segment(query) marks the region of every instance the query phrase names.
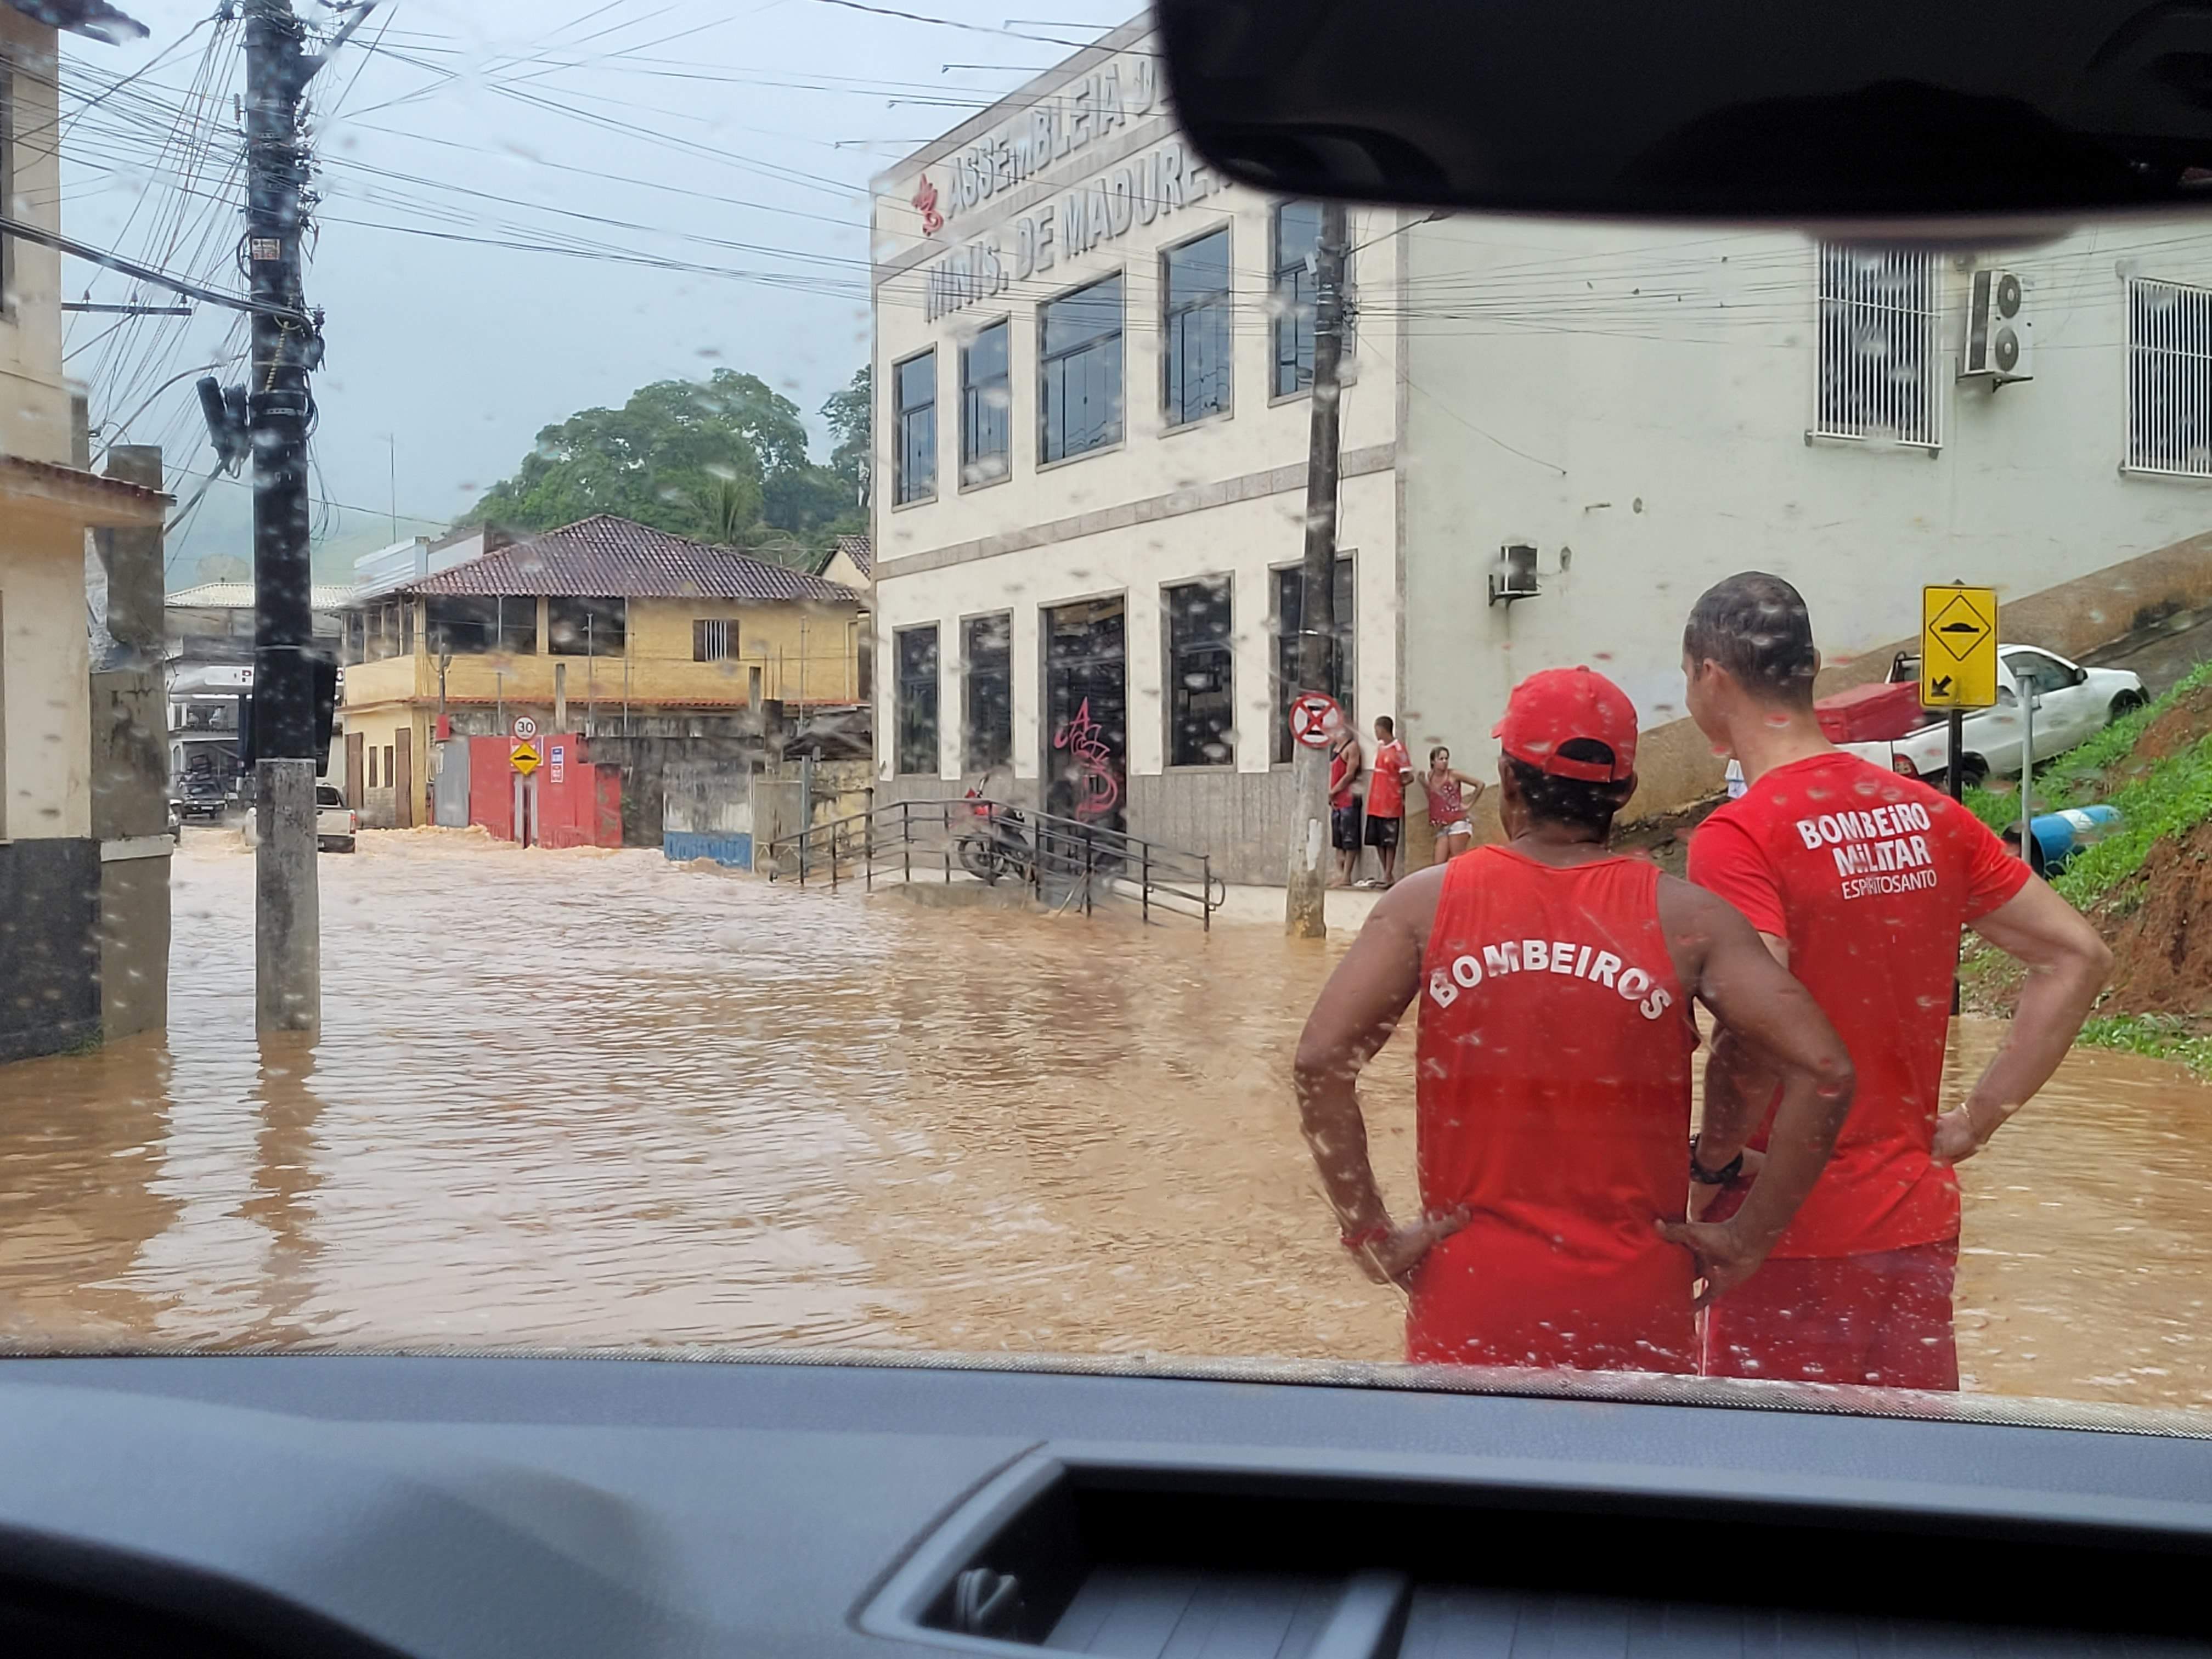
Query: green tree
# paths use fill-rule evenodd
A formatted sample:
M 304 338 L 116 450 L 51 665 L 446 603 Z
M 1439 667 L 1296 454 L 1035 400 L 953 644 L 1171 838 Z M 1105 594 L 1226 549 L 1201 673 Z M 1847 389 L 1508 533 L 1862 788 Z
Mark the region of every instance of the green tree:
M 536 446 L 512 476 L 492 486 L 463 522 L 492 521 L 525 532 L 549 530 L 599 514 L 612 514 L 691 538 L 749 549 L 803 563 L 811 549 L 827 544 L 845 497 L 834 474 L 809 459 L 805 428 L 796 406 L 753 375 L 722 368 L 704 382 L 663 380 L 641 387 L 620 410 L 589 409 L 540 431 Z
M 828 468 L 847 485 L 846 506 L 857 508 L 864 515 L 869 504 L 872 415 L 872 369 L 865 364 L 854 374 L 848 386 L 825 400 L 820 410 L 836 440 Z

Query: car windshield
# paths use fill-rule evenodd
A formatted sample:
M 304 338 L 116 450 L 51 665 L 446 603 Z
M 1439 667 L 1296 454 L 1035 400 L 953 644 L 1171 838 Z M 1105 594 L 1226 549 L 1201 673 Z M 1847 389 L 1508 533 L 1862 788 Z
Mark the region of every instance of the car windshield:
M 0 1099 L 12 1234 L 0 1285 L 19 1349 L 884 1349 L 1182 1366 L 1224 1359 L 1358 1362 L 1478 1387 L 1851 1385 L 1803 1403 L 1863 1411 L 1899 1389 L 2144 1408 L 2212 1404 L 2212 889 L 2199 878 L 2212 836 L 2212 222 L 2135 217 L 1990 248 L 1863 246 L 1786 229 L 1604 224 L 1285 199 L 1228 179 L 1179 130 L 1149 18 L 1099 7 L 1038 22 L 967 4 L 118 0 L 118 8 L 0 2 Z

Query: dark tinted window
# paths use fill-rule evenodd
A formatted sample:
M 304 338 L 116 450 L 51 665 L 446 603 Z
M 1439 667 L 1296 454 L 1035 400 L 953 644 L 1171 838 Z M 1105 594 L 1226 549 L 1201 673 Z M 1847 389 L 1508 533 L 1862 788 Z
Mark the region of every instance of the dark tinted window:
M 927 498 L 935 492 L 936 437 L 934 402 L 935 362 L 933 349 L 900 364 L 895 372 L 896 403 L 896 500 L 902 504 Z
M 1008 323 L 1001 321 L 982 330 L 960 353 L 962 383 L 962 483 L 963 486 L 992 482 L 1006 475 L 1010 462 L 1011 407 Z
M 970 618 L 964 624 L 963 652 L 965 662 L 964 766 L 974 771 L 1006 764 L 1011 760 L 1012 738 L 1011 613 Z
M 584 656 L 621 655 L 625 648 L 627 608 L 624 599 L 556 596 L 548 601 L 549 648 L 552 654 Z
M 1164 413 L 1167 424 L 1174 426 L 1227 411 L 1231 406 L 1233 341 L 1231 306 L 1231 235 L 1226 227 L 1163 254 Z
M 1311 264 L 1318 246 L 1321 214 L 1318 203 L 1287 201 L 1273 209 L 1273 319 L 1272 327 L 1273 354 L 1273 396 L 1285 396 L 1310 387 L 1312 375 L 1316 275 Z
M 1276 572 L 1276 682 L 1273 758 L 1279 763 L 1291 760 L 1292 742 L 1288 726 L 1290 697 L 1299 689 L 1298 658 L 1303 601 L 1303 574 L 1296 567 Z M 1335 566 L 1334 627 L 1329 646 L 1328 673 L 1323 688 L 1341 707 L 1347 721 L 1353 718 L 1355 606 L 1352 559 L 1340 556 Z
M 896 636 L 897 710 L 896 768 L 902 775 L 934 775 L 939 772 L 939 638 L 935 625 L 902 630 Z
M 1170 764 L 1180 766 L 1227 765 L 1234 760 L 1235 720 L 1231 581 L 1219 577 L 1169 588 L 1164 597 L 1169 624 Z
M 1117 274 L 1040 307 L 1041 460 L 1053 461 L 1117 442 L 1121 435 L 1122 337 L 1122 281 Z

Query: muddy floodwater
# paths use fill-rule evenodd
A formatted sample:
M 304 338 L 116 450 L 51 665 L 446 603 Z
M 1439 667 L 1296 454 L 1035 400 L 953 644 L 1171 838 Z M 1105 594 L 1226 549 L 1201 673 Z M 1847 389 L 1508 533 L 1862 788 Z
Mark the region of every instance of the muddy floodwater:
M 454 831 L 364 836 L 360 854 L 323 858 L 325 1030 L 316 1043 L 257 1044 L 252 1029 L 252 856 L 230 832 L 191 833 L 177 860 L 171 1022 L 167 1036 L 0 1071 L 0 1334 L 14 1344 L 246 1346 L 783 1344 L 1395 1358 L 1402 1303 L 1345 1261 L 1296 1130 L 1286 1064 L 1304 1009 L 1341 945 L 1292 946 L 1266 925 L 1136 927 L 775 886 L 633 851 L 523 852 Z M 1968 1194 L 1959 1307 L 1969 1386 L 2006 1393 L 2156 1404 L 2212 1403 L 2212 1092 L 2164 1064 L 2085 1051 L 1964 1176 Z M 1412 1196 L 1411 1073 L 1403 1036 L 1378 1060 L 1369 1098 L 1382 1179 L 1402 1209 Z M 1967 1024 L 1954 1037 L 1953 1088 L 1989 1053 L 1995 1029 Z

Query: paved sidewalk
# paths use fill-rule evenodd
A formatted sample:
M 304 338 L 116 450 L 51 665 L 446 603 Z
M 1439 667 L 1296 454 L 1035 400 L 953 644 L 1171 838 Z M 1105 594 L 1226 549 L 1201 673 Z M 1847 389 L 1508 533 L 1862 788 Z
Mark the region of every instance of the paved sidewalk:
M 1286 893 L 1284 887 L 1232 884 L 1226 887 L 1226 901 L 1214 916 L 1217 923 L 1283 927 Z M 1356 933 L 1382 895 L 1381 889 L 1331 889 L 1327 892 L 1325 918 L 1332 933 Z

